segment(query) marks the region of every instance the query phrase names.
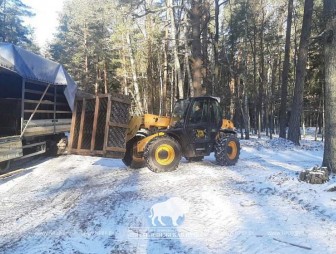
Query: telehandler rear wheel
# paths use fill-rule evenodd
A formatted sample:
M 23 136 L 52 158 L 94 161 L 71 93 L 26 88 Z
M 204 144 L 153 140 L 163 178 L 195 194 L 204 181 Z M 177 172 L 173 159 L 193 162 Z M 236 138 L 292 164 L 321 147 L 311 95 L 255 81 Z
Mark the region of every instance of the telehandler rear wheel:
M 235 136 L 231 135 L 232 136 L 224 136 L 218 139 L 215 145 L 215 157 L 218 164 L 222 166 L 228 166 L 235 165 L 239 158 L 240 150 L 240 145 L 239 141 Z
M 157 173 L 164 172 L 168 172 L 176 170 L 181 159 L 181 148 L 179 143 L 174 139 L 168 136 L 160 136 L 155 138 L 149 142 L 145 149 L 144 156 L 146 163 L 147 167 L 152 171 Z

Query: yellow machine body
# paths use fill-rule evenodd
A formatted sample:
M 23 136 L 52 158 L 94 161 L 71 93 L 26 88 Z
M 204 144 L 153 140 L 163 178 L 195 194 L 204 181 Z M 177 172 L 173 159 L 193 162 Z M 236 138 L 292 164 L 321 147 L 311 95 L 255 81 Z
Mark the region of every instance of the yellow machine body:
M 135 137 L 140 129 L 148 130 L 150 134 L 153 130 L 155 134 L 146 137 L 137 142 L 137 147 L 136 149 L 138 154 L 143 152 L 145 148 L 149 141 L 158 136 L 164 135 L 164 133 L 155 131 L 166 128 L 169 126 L 171 118 L 166 116 L 160 116 L 152 114 L 145 114 L 142 116 L 133 116 L 130 121 L 127 136 L 127 141 L 128 141 Z M 235 128 L 233 122 L 227 119 L 223 119 L 221 129 L 227 129 L 234 130 Z
M 234 130 L 235 128 L 233 122 L 227 119 L 223 119 L 221 129 L 227 129 Z

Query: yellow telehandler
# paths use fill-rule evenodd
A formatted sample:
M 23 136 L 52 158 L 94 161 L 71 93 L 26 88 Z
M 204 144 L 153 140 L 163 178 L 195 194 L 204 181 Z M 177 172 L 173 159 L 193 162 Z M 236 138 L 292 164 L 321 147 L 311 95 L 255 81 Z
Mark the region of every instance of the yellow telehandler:
M 233 165 L 237 162 L 240 152 L 240 143 L 236 136 L 233 123 L 229 120 L 223 119 L 219 99 L 215 97 L 204 96 L 190 98 L 177 101 L 173 111 L 171 117 L 166 117 L 149 114 L 142 116 L 132 117 L 129 126 L 126 139 L 126 150 L 123 162 L 129 167 L 137 168 L 146 166 L 154 172 L 166 172 L 176 170 L 182 156 L 191 161 L 200 161 L 214 151 L 216 160 L 219 165 Z

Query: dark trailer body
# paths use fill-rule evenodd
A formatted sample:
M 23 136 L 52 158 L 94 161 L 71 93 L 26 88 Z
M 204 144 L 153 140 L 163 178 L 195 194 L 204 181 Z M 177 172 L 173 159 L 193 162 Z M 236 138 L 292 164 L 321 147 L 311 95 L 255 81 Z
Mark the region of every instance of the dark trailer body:
M 77 87 L 75 83 L 69 75 L 60 64 L 49 60 L 9 43 L 0 43 L 0 163 L 8 162 L 12 159 L 26 157 L 46 152 L 47 146 L 56 146 L 56 142 L 64 135 L 64 132 L 70 131 L 72 111 L 74 103 Z

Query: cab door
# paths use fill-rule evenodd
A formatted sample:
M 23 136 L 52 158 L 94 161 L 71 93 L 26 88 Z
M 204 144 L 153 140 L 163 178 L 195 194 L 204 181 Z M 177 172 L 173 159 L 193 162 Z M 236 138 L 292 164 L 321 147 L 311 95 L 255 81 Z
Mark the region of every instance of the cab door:
M 221 114 L 219 106 L 217 100 L 210 98 L 196 98 L 193 102 L 190 108 L 186 123 L 185 134 L 187 139 L 188 147 L 185 152 L 188 157 L 203 156 L 210 154 L 217 134 L 221 124 Z M 195 122 L 193 117 L 197 109 L 196 105 L 199 105 L 201 109 L 201 116 L 197 122 Z

